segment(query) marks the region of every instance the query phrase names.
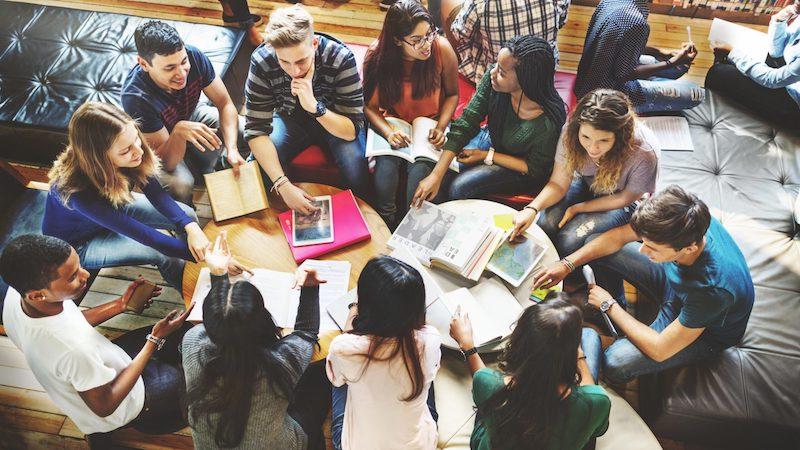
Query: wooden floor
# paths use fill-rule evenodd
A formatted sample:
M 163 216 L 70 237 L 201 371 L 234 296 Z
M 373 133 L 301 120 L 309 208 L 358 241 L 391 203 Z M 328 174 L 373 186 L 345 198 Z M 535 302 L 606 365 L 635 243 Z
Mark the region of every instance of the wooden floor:
M 6 337 L 0 336 L 0 448 L 86 448 L 83 436 L 71 420 L 65 417 L 44 392 L 27 367 L 23 356 Z M 219 4 L 212 0 L 28 0 L 33 3 L 221 25 Z M 370 43 L 379 33 L 384 15 L 377 6 L 378 0 L 333 1 L 329 0 L 303 0 L 315 17 L 317 29 L 337 36 L 347 42 Z M 689 74 L 690 79 L 700 84 L 713 59 L 706 38 L 710 24 L 709 20 L 650 15 L 651 26 L 650 45 L 662 48 L 677 48 L 686 37 L 686 25 L 691 25 L 696 43 L 701 52 Z M 164 281 L 155 269 L 144 267 L 105 268 L 93 284 L 82 305 L 86 307 L 96 306 L 119 296 L 132 279 L 140 274 L 163 285 Z M 571 6 L 566 26 L 559 32 L 560 70 L 575 71 L 579 60 L 588 22 L 593 11 L 589 7 Z M 166 286 L 162 295 L 143 315 L 123 314 L 108 321 L 100 327 L 100 331 L 111 338 L 127 330 L 153 324 L 175 306 L 183 306 L 178 292 Z M 126 430 L 115 433 L 116 443 L 123 447 L 155 449 L 162 448 L 192 448 L 191 437 L 187 429 L 172 435 L 153 437 Z M 204 190 L 198 189 L 194 197 L 203 225 L 212 216 Z M 270 11 L 288 3 L 259 0 L 249 0 L 252 11 L 267 16 Z M 660 440 L 667 450 L 705 450 L 709 449 L 667 440 Z M 631 385 L 621 393 L 637 407 L 636 386 Z M 752 26 L 761 31 L 767 27 Z M 41 172 L 32 179 L 41 179 Z

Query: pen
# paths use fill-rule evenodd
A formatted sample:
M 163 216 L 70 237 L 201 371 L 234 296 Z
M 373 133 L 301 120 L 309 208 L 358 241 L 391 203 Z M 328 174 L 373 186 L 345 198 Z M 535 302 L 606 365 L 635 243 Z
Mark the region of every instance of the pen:
M 691 27 L 687 25 L 686 30 L 687 28 L 688 42 L 692 43 L 693 42 L 691 32 Z

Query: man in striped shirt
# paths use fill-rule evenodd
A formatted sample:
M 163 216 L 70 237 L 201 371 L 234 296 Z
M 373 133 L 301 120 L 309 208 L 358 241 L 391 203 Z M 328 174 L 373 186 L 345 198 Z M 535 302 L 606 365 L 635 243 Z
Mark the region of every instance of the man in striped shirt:
M 245 135 L 254 156 L 267 174 L 268 182 L 281 196 L 289 208 L 305 214 L 313 212 L 312 197 L 291 182 L 281 169 L 309 145 L 319 145 L 331 153 L 334 160 L 341 170 L 345 183 L 364 199 L 369 197 L 369 176 L 365 151 L 363 93 L 354 55 L 344 44 L 328 37 L 314 34 L 312 17 L 300 4 L 273 11 L 266 29 L 266 43 L 253 52 L 246 88 L 246 116 Z

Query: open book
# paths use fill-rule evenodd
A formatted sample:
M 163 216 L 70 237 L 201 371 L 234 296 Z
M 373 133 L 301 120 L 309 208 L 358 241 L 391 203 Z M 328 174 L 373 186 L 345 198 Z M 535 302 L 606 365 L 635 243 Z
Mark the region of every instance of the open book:
M 477 281 L 487 264 L 492 254 L 503 238 L 503 230 L 495 227 L 492 218 L 473 214 L 457 216 L 425 201 L 420 208 L 411 208 L 387 243 L 392 250 L 404 245 L 422 264 L 439 266 L 473 281 Z
M 437 123 L 435 120 L 425 117 L 418 117 L 411 124 L 401 119 L 389 117 L 385 119 L 395 128 L 405 133 L 412 138 L 412 146 L 395 149 L 381 135 L 370 128 L 367 133 L 366 152 L 366 157 L 381 156 L 394 156 L 402 158 L 412 163 L 419 159 L 424 159 L 437 162 L 443 150 L 435 148 L 429 141 L 428 136 L 429 130 L 435 127 Z M 459 173 L 459 164 L 455 157 L 448 168 Z
M 273 271 L 266 269 L 253 269 L 254 274 L 252 276 L 247 273 L 230 278 L 231 285 L 241 280 L 247 280 L 256 287 L 261 294 L 266 308 L 272 316 L 276 326 L 283 328 L 294 328 L 300 296 L 300 290 L 292 289 L 295 278 L 294 273 Z M 350 263 L 346 261 L 330 261 L 306 260 L 302 266 L 316 269 L 319 278 L 327 281 L 320 288 L 319 296 L 320 310 L 324 311 L 328 305 L 341 298 L 347 291 L 350 272 Z M 200 273 L 192 299 L 196 304 L 186 320 L 193 322 L 203 322 L 203 303 L 211 288 L 210 272 L 208 268 L 203 268 Z M 326 314 L 320 314 L 320 331 L 338 330 L 336 323 Z
M 241 166 L 238 179 L 234 176 L 233 169 L 227 169 L 204 175 L 206 185 L 215 221 L 220 221 L 241 216 L 265 209 L 269 207 L 266 192 L 257 161 L 251 161 Z
M 472 325 L 474 342 L 476 347 L 481 347 L 497 343 L 510 333 L 523 309 L 514 296 L 499 279 L 492 277 L 481 282 L 470 289 L 462 288 L 449 292 L 441 296 L 428 307 L 426 313 L 426 322 L 437 328 L 442 336 L 443 344 L 451 348 L 458 348 L 458 344 L 450 337 L 449 332 L 450 321 L 460 307 L 461 314 L 468 314 Z

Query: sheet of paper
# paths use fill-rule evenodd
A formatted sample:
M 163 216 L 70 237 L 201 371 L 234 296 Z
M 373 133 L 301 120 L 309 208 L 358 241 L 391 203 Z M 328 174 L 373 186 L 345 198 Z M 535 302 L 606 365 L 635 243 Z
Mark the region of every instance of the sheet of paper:
M 317 270 L 317 274 L 320 279 L 326 280 L 326 283 L 320 285 L 319 302 L 320 300 L 320 311 L 327 311 L 329 304 L 342 300 L 340 299 L 347 294 L 349 282 L 351 266 L 350 262 L 346 261 L 327 261 L 310 259 L 302 262 L 301 267 L 313 268 Z M 333 320 L 329 314 L 320 314 L 320 331 L 339 330 L 337 323 Z
M 513 214 L 498 214 L 493 216 L 495 226 L 505 231 L 509 231 L 514 227 L 513 220 Z
M 656 136 L 661 150 L 694 151 L 694 146 L 691 137 L 688 121 L 684 117 L 676 116 L 657 116 L 655 117 L 645 117 L 639 118 Z
M 283 328 L 290 328 L 294 326 L 299 302 L 300 290 L 290 289 L 294 281 L 294 275 L 290 273 L 273 271 L 266 269 L 253 269 L 254 275 L 244 274 L 230 278 L 231 285 L 243 279 L 248 281 L 258 289 L 262 296 L 266 308 L 271 314 L 276 325 Z M 204 301 L 211 289 L 210 272 L 208 268 L 203 268 L 200 273 L 192 299 L 195 303 L 195 306 L 186 319 L 193 322 L 199 322 L 203 321 L 202 313 Z
M 470 292 L 480 306 L 486 320 L 492 323 L 492 330 L 502 331 L 500 336 L 504 337 L 510 334 L 523 309 L 514 296 L 500 279 L 496 277 L 492 277 L 486 280 L 469 289 Z
M 708 38 L 709 42 L 715 41 L 730 44 L 732 48 L 743 49 L 750 55 L 762 61 L 766 58 L 769 47 L 767 34 L 763 32 L 717 18 L 713 18 Z
M 335 324 L 340 331 L 344 331 L 343 329 L 349 313 L 348 305 L 351 303 L 356 301 L 357 297 L 357 289 L 354 288 L 340 298 L 329 303 L 326 309 L 326 312 L 328 316 Z
M 460 289 L 447 293 L 440 298 L 440 301 L 444 303 L 451 316 L 455 315 L 459 307 L 462 315 L 468 314 L 473 329 L 475 345 L 479 347 L 496 340 L 507 334 L 509 330 L 494 321 L 493 317 L 488 316 L 487 312 L 477 301 L 470 291 L 465 288 Z M 449 323 L 447 334 L 449 335 Z

